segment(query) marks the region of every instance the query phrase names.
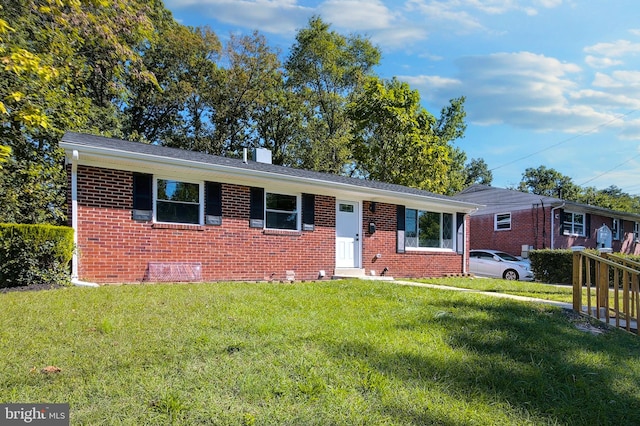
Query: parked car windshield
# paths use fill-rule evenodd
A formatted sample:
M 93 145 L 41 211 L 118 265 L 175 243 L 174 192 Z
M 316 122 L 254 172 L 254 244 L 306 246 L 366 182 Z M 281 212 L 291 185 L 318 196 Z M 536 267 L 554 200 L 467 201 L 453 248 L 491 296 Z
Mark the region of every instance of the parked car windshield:
M 495 254 L 504 260 L 511 261 L 519 261 L 521 260 L 516 257 L 507 253 L 502 252 L 498 252 Z

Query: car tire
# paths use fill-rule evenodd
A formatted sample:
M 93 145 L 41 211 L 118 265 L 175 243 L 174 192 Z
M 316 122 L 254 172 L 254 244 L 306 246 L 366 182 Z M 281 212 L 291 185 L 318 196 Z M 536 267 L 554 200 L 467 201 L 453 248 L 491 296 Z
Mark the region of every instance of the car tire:
M 503 278 L 507 280 L 518 280 L 519 278 L 518 272 L 512 269 L 507 269 L 503 274 Z

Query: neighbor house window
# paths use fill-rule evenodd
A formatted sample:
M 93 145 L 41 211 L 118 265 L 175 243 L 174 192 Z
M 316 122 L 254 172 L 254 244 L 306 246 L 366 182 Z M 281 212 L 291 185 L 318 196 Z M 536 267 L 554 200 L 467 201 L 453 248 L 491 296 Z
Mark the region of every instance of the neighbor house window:
M 582 213 L 566 212 L 565 210 L 564 215 L 563 228 L 564 226 L 563 234 L 570 235 L 585 236 L 585 215 Z
M 193 224 L 201 224 L 201 185 L 197 183 L 192 183 L 166 179 L 157 179 L 156 184 L 156 221 L 163 222 Z
M 620 220 L 614 218 L 612 221 L 612 236 L 613 240 L 620 240 L 621 238 Z
M 272 229 L 297 230 L 299 221 L 299 197 L 295 195 L 291 195 L 272 193 L 266 192 L 265 206 L 266 228 Z
M 511 213 L 503 213 L 499 214 L 494 215 L 494 229 L 497 230 L 510 230 L 511 228 Z
M 438 248 L 453 249 L 453 214 L 424 211 L 412 209 L 405 209 L 405 247 L 410 248 Z

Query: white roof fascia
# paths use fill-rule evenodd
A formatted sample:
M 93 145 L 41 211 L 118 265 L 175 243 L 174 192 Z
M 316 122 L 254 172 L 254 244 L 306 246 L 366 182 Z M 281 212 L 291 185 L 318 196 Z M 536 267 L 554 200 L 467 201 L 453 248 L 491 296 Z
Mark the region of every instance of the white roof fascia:
M 304 187 L 310 185 L 314 187 L 313 193 L 342 198 L 351 198 L 404 205 L 417 208 L 436 208 L 440 211 L 470 213 L 479 208 L 477 204 L 455 200 L 450 200 L 380 189 L 303 177 L 208 163 L 143 153 L 132 152 L 61 141 L 60 144 L 69 159 L 75 149 L 79 153 L 78 164 L 82 165 L 156 174 L 171 171 L 175 174 L 195 176 L 202 180 L 212 180 L 226 177 L 225 183 L 265 187 L 266 182 L 300 192 L 304 192 Z

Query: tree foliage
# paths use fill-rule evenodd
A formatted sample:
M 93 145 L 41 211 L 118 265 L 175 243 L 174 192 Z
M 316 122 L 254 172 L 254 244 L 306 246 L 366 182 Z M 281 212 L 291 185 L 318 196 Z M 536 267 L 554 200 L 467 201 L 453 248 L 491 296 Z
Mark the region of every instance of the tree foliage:
M 334 173 L 343 173 L 350 160 L 351 124 L 346 111 L 347 104 L 357 94 L 364 84 L 367 77 L 373 75 L 373 69 L 380 61 L 380 50 L 373 46 L 368 39 L 358 36 L 346 37 L 330 29 L 330 25 L 317 16 L 309 20 L 308 27 L 298 31 L 295 42 L 285 63 L 288 87 L 302 100 L 302 127 L 303 137 L 297 140 L 298 144 L 294 148 L 294 156 L 298 162 L 297 167 Z
M 77 0 L 39 1 L 17 0 L 4 4 L 0 12 L 0 89 L 0 118 L 0 139 L 11 148 L 11 157 L 6 164 L 3 179 L 0 183 L 0 203 L 4 207 L 0 213 L 0 221 L 30 223 L 61 223 L 64 219 L 66 177 L 63 168 L 63 155 L 58 148 L 58 142 L 65 130 L 83 130 L 110 133 L 116 133 L 119 126 L 116 120 L 119 102 L 127 98 L 121 84 L 123 76 L 136 74 L 141 78 L 152 78 L 141 66 L 137 50 L 140 44 L 152 38 L 152 25 L 144 13 L 154 8 L 155 3 L 128 1 L 105 2 L 97 0 L 81 2 Z
M 517 189 L 539 195 L 543 195 L 580 203 L 592 205 L 619 211 L 637 213 L 640 209 L 640 197 L 623 192 L 621 189 L 614 185 L 602 190 L 591 187 L 584 188 L 574 184 L 571 178 L 562 174 L 554 169 L 543 166 L 539 166 L 537 169 L 529 168 L 523 174 L 522 180 Z
M 454 123 L 455 119 L 447 120 L 437 120 L 420 105 L 420 97 L 417 91 L 411 89 L 407 83 L 394 79 L 386 81 L 373 77 L 367 81 L 361 95 L 355 98 L 349 108 L 349 114 L 355 124 L 355 135 L 353 152 L 354 164 L 352 174 L 370 179 L 411 186 L 435 192 L 443 193 L 447 191 L 447 178 L 452 159 L 452 151 L 444 137 L 455 134 L 455 130 L 448 129 L 447 123 Z M 442 127 L 438 127 L 437 123 L 442 123 Z
M 554 169 L 542 165 L 537 168 L 527 168 L 523 174 L 522 179 L 518 186 L 519 191 L 527 192 L 538 195 L 560 198 L 571 201 L 577 201 L 580 188 L 574 184 L 571 178 L 562 174 Z
M 474 184 L 491 185 L 493 179 L 493 175 L 486 162 L 481 158 L 477 159 L 471 159 L 469 163 L 465 165 L 465 179 L 464 186 L 467 187 Z
M 0 183 L 1 222 L 64 223 L 67 180 L 63 155 L 57 144 L 65 131 L 81 131 L 229 156 L 239 156 L 242 148 L 265 147 L 272 150 L 275 164 L 394 182 L 444 193 L 455 191 L 464 184 L 464 153 L 451 144 L 465 133 L 463 98 L 453 99 L 437 118 L 420 106 L 420 97 L 405 82 L 378 80 L 373 70 L 380 60 L 380 50 L 364 36 L 339 34 L 319 17 L 314 17 L 299 31 L 284 61 L 257 31 L 247 36 L 231 35 L 224 46 L 211 28 L 189 28 L 176 22 L 160 1 L 126 0 L 16 0 L 0 5 L 0 129 L 2 176 Z

